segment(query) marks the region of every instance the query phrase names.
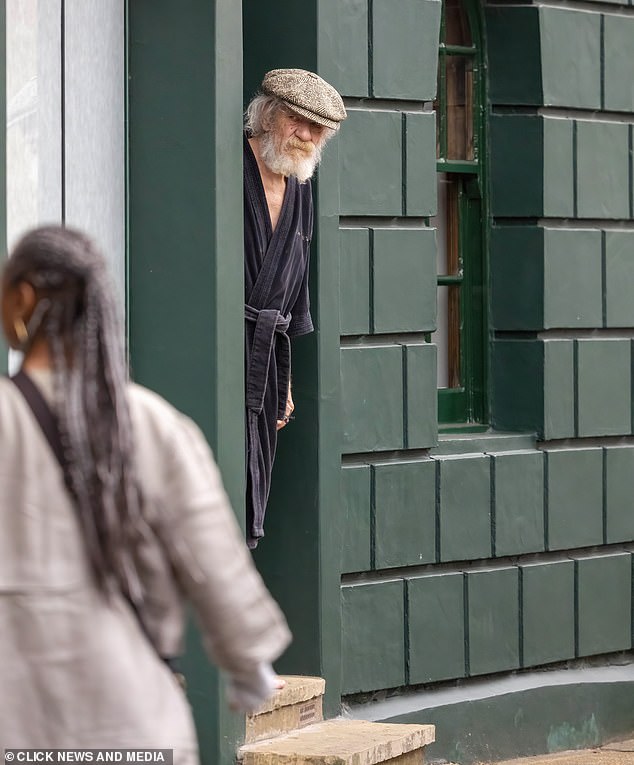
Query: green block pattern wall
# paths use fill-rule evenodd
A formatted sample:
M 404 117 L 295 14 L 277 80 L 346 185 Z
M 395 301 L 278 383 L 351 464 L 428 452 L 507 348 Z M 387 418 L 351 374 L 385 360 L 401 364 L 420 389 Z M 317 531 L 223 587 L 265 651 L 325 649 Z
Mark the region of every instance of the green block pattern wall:
M 436 326 L 436 237 L 427 220 L 436 210 L 435 156 L 436 150 L 435 114 L 422 108 L 435 97 L 437 64 L 436 43 L 439 31 L 441 3 L 437 0 L 357 0 L 337 4 L 337 42 L 325 73 L 344 95 L 349 116 L 338 139 L 340 192 L 340 328 L 342 336 L 341 375 L 344 455 L 433 447 L 437 441 L 435 348 L 425 338 Z
M 437 682 L 554 663 L 579 657 L 630 650 L 633 644 L 631 612 L 632 554 L 628 552 L 586 554 L 550 560 L 407 576 L 373 583 L 345 584 L 342 589 L 343 629 L 343 691 L 348 694 Z
M 508 338 L 503 335 L 493 342 L 492 355 L 493 399 L 493 424 L 501 430 L 530 430 L 545 440 L 597 436 L 632 435 L 631 383 L 632 379 L 632 345 L 630 339 L 609 337 L 544 339 Z
M 491 239 L 493 421 L 500 429 L 533 431 L 543 443 L 543 551 L 535 562 L 520 563 L 522 614 L 521 666 L 536 666 L 563 659 L 619 651 L 631 644 L 631 556 L 617 545 L 632 541 L 634 530 L 631 522 L 632 438 L 632 288 L 634 284 L 634 187 L 632 148 L 634 18 L 618 11 L 628 2 L 605 2 L 602 9 L 559 7 L 494 7 L 487 9 L 491 96 L 495 107 L 491 127 L 491 160 L 493 223 Z M 599 601 L 608 576 L 614 597 Z M 516 111 L 514 106 L 536 106 L 534 113 Z M 513 155 L 518 160 L 510 170 L 504 168 Z M 515 55 L 521 40 L 523 57 Z M 605 543 L 617 546 L 601 551 Z
M 599 12 L 566 7 L 494 6 L 485 9 L 492 110 L 489 119 L 491 230 L 490 234 L 492 426 L 497 430 L 533 435 L 533 445 L 503 448 L 467 438 L 456 452 L 436 430 L 435 355 L 425 336 L 435 330 L 435 236 L 426 219 L 435 213 L 434 119 L 425 106 L 434 99 L 436 63 L 420 41 L 437 33 L 435 3 L 353 0 L 337 4 L 341 30 L 337 57 L 330 65 L 346 97 L 350 117 L 340 137 L 340 283 L 343 499 L 342 537 L 343 692 L 348 695 L 518 670 L 632 648 L 632 553 L 625 547 L 634 541 L 631 501 L 634 478 L 633 384 L 634 200 L 633 120 L 615 118 L 614 112 L 634 112 L 633 67 L 634 18 L 618 15 L 618 3 L 605 2 Z M 613 591 L 619 607 L 601 601 L 600 589 Z M 601 614 L 606 634 L 596 628 L 592 612 Z M 419 26 L 424 17 L 434 33 Z
M 566 551 L 581 548 L 634 541 L 634 523 L 630 506 L 634 487 L 634 447 L 630 445 L 583 446 L 439 456 L 398 461 L 367 458 L 369 462 L 345 465 L 342 472 L 343 512 L 341 522 L 343 574 L 438 563 L 448 564 L 464 560 L 485 561 L 552 551 Z

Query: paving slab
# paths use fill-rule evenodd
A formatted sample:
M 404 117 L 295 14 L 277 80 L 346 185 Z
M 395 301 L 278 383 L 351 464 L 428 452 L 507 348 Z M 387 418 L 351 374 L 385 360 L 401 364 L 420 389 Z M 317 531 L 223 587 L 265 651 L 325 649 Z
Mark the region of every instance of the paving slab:
M 410 754 L 419 751 L 422 763 L 422 748 L 435 740 L 435 729 L 433 725 L 420 725 L 377 723 L 356 720 L 338 719 L 319 723 L 281 737 L 241 747 L 240 752 L 244 765 L 353 765 L 371 765 L 392 760 L 403 757 L 402 765 L 413 765 L 417 758 Z
M 630 752 L 634 753 L 634 739 L 628 739 L 630 740 L 616 742 L 602 746 L 603 750 L 612 751 Z
M 259 714 L 272 711 L 279 708 L 296 704 L 308 701 L 319 696 L 323 696 L 325 688 L 325 679 L 318 677 L 283 675 L 282 678 L 286 683 L 284 687 L 276 692 L 255 714 Z
M 286 685 L 264 704 L 262 708 L 246 718 L 245 743 L 249 744 L 260 740 L 272 738 L 323 720 L 323 697 L 325 682 L 321 677 L 285 676 Z
M 562 752 L 546 755 L 519 758 L 496 763 L 494 765 L 634 765 L 634 739 L 626 741 L 614 742 L 601 748 L 587 750 Z

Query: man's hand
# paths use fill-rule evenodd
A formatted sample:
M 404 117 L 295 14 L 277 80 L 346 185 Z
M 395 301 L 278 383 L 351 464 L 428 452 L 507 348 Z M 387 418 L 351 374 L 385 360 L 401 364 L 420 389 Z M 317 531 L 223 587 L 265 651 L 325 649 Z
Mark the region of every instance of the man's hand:
M 292 417 L 293 412 L 295 407 L 294 406 L 291 389 L 290 382 L 289 385 L 284 417 L 277 421 L 277 429 L 278 431 L 286 426 Z

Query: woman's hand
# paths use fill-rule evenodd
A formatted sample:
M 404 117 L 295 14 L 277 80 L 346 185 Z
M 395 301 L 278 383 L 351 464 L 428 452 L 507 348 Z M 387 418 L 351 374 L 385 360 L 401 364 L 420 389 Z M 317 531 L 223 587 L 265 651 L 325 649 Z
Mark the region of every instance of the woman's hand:
M 234 711 L 250 714 L 256 711 L 269 698 L 286 685 L 285 681 L 276 674 L 270 664 L 262 663 L 251 669 L 229 675 L 226 687 L 226 694 L 229 707 Z

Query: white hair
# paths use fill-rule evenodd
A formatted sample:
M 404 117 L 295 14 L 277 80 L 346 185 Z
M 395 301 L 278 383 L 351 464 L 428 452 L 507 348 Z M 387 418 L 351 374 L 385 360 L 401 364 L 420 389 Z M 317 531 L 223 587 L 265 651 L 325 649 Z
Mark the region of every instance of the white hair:
M 284 102 L 279 98 L 275 96 L 263 94 L 258 94 L 249 103 L 245 112 L 244 126 L 248 133 L 253 137 L 257 137 L 267 132 L 271 128 L 275 121 L 277 114 L 285 110 Z
M 316 145 L 291 138 L 284 142 L 280 142 L 280 137 L 273 131 L 268 131 L 259 137 L 260 154 L 263 161 L 273 172 L 287 177 L 294 176 L 302 183 L 306 182 L 314 173 L 321 159 L 322 145 Z M 295 151 L 284 151 L 290 145 Z M 302 144 L 307 148 L 305 150 L 300 148 Z
M 244 126 L 246 130 L 251 137 L 257 137 L 262 135 L 270 130 L 274 124 L 277 116 L 281 113 L 287 113 L 291 111 L 287 106 L 283 100 L 276 96 L 259 93 L 251 100 L 246 109 L 244 117 Z M 325 128 L 323 135 L 323 145 L 339 130 L 339 124 L 334 128 Z

